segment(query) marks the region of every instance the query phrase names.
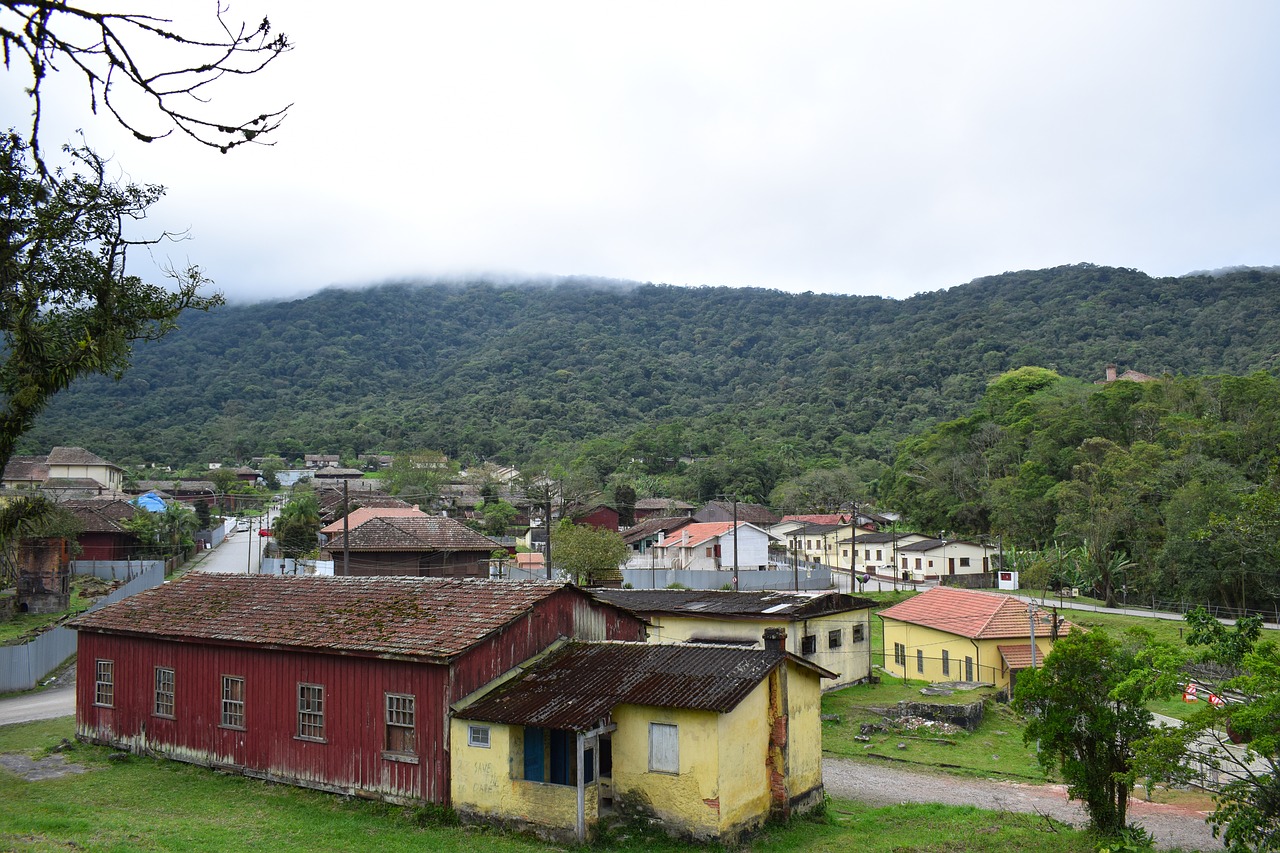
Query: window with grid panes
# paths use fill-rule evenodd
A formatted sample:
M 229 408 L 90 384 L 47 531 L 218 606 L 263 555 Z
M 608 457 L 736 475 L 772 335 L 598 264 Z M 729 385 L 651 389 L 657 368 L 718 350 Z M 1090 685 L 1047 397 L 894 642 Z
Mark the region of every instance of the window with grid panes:
M 324 686 L 315 684 L 298 683 L 298 738 L 313 740 L 324 740 Z
M 225 727 L 241 729 L 245 728 L 245 681 L 244 677 L 228 676 L 222 676 L 221 716 L 220 724 Z
M 415 725 L 415 697 L 411 695 L 387 693 L 385 696 L 386 750 L 390 752 L 411 753 L 416 752 Z
M 175 677 L 173 668 L 156 667 L 154 673 L 154 704 L 153 713 L 158 716 L 167 717 L 173 717 L 175 705 L 174 692 Z
M 100 660 L 95 661 L 95 683 L 94 704 L 112 708 L 114 700 L 114 662 L 110 660 Z

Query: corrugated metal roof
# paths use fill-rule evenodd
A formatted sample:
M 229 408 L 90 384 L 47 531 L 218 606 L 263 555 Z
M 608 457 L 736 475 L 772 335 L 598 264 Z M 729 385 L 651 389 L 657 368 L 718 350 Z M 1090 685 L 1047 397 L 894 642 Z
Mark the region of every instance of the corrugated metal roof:
M 841 593 L 810 593 L 782 591 L 660 590 L 592 589 L 597 597 L 636 613 L 664 613 L 689 616 L 724 616 L 742 618 L 805 618 L 872 608 L 876 606 L 874 601 Z
M 940 586 L 933 588 L 880 612 L 882 618 L 919 625 L 974 639 L 987 639 L 1029 637 L 1030 629 L 1027 603 L 1010 596 Z M 1051 636 L 1051 627 L 1046 620 L 1037 620 L 1035 636 Z M 1063 634 L 1071 629 L 1071 623 L 1064 621 L 1060 630 Z
M 535 663 L 528 671 L 457 712 L 460 717 L 473 720 L 582 731 L 605 719 L 616 705 L 627 704 L 726 712 L 737 706 L 786 656 L 782 653 L 722 646 L 654 645 L 639 643 L 578 643 L 574 641 Z
M 448 658 L 461 653 L 498 628 L 526 612 L 538 602 L 565 588 L 567 584 L 442 578 L 285 576 L 234 575 L 191 572 L 180 580 L 148 590 L 71 621 L 70 627 L 85 630 L 356 653 Z

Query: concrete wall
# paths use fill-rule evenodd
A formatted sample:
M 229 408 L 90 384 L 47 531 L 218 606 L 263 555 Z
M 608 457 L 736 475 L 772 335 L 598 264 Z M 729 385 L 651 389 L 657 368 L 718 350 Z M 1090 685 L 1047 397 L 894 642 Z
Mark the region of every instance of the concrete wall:
M 726 586 L 732 587 L 733 572 L 729 570 L 684 570 L 633 568 L 624 568 L 622 572 L 624 584 L 637 589 L 656 589 L 669 588 L 674 583 L 690 589 L 720 589 Z M 834 588 L 830 567 L 823 566 L 810 569 L 801 568 L 797 571 L 772 569 L 762 570 L 741 569 L 738 573 L 738 590 L 794 590 L 798 579 L 798 590 L 829 590 Z

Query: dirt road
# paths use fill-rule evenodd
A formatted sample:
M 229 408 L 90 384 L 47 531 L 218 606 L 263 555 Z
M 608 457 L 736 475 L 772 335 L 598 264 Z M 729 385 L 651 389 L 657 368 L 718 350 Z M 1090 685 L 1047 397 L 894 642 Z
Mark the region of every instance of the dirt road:
M 857 762 L 827 757 L 823 763 L 825 788 L 830 795 L 876 804 L 891 805 L 906 802 L 932 802 L 955 805 L 971 805 L 994 810 L 1045 814 L 1082 828 L 1088 820 L 1080 803 L 1067 800 L 1064 785 L 1036 785 L 934 774 L 887 764 Z M 1140 824 L 1154 835 L 1158 849 L 1172 849 L 1213 851 L 1222 849 L 1221 841 L 1213 838 L 1210 827 L 1204 822 L 1208 813 L 1174 805 L 1132 800 L 1130 804 L 1130 820 Z

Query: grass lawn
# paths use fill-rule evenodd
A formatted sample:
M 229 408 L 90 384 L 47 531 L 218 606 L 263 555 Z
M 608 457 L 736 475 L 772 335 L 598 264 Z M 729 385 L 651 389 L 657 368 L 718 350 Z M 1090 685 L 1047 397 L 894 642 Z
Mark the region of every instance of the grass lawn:
M 68 760 L 91 768 L 88 773 L 31 783 L 0 769 L 0 848 L 33 851 L 80 849 L 120 851 L 199 850 L 341 851 L 371 849 L 382 851 L 542 851 L 567 849 L 487 829 L 446 826 L 431 822 L 432 812 L 344 798 L 220 773 L 188 765 L 133 756 L 121 762 L 108 761 L 108 749 L 73 743 L 64 753 Z M 1095 849 L 1089 836 L 1033 815 L 998 813 L 967 807 L 916 805 L 874 808 L 846 800 L 830 800 L 826 815 L 772 826 L 739 849 L 764 853 L 812 851 L 938 851 L 1084 853 Z M 0 727 L 0 751 L 40 755 L 73 733 L 71 718 Z M 590 849 L 604 851 L 687 851 L 690 847 L 646 832 L 597 842 Z
M 70 606 L 67 611 L 53 614 L 33 614 L 17 613 L 12 619 L 0 622 L 0 645 L 20 644 L 30 639 L 40 631 L 64 619 L 80 613 L 86 609 L 99 597 L 107 591 L 104 582 L 90 576 L 77 576 L 72 578 Z
M 991 689 L 961 692 L 948 697 L 926 697 L 918 692 L 926 683 L 884 680 L 879 684 L 857 685 L 823 695 L 823 715 L 840 715 L 840 722 L 823 722 L 823 752 L 840 757 L 873 760 L 890 760 L 940 768 L 961 774 L 1036 782 L 1048 781 L 1036 759 L 1034 745 L 1025 745 L 1022 740 L 1023 724 L 1006 704 L 988 701 L 979 729 L 972 733 L 962 730 L 947 734 L 935 734 L 927 730 L 879 732 L 867 735 L 869 742 L 856 740 L 862 723 L 882 723 L 885 717 L 875 709 L 894 705 L 900 701 L 918 701 L 942 704 L 964 704 L 989 698 L 996 692 Z

